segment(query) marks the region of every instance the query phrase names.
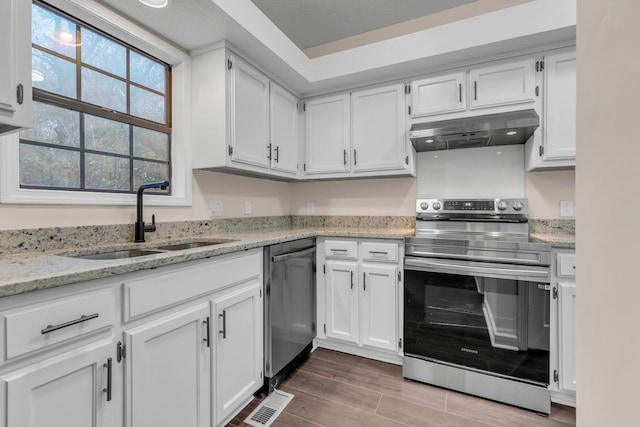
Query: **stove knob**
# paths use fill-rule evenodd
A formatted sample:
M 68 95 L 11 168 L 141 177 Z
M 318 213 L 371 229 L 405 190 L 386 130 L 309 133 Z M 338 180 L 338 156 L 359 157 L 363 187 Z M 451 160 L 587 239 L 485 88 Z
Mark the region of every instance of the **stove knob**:
M 428 203 L 426 202 L 421 202 L 420 207 L 423 210 L 427 210 L 428 208 Z
M 432 208 L 435 210 L 439 210 L 441 207 L 441 203 L 436 201 L 432 204 Z
M 517 201 L 513 203 L 513 208 L 515 211 L 519 211 L 523 209 L 524 205 L 522 202 L 518 201 Z
M 498 208 L 498 210 L 503 211 L 507 209 L 508 207 L 508 203 L 504 201 L 500 201 L 497 206 Z

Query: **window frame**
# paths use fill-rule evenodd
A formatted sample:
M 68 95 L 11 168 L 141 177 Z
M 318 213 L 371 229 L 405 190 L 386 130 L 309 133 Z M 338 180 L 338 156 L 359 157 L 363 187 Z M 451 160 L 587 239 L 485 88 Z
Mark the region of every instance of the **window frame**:
M 121 15 L 96 3 L 79 0 L 44 0 L 50 5 L 132 46 L 136 49 L 171 65 L 171 93 L 167 94 L 169 103 L 167 107 L 171 112 L 171 166 L 170 171 L 171 195 L 148 194 L 145 198 L 145 204 L 160 206 L 192 206 L 191 148 L 189 142 L 190 132 L 189 128 L 191 77 L 191 59 L 188 53 L 150 33 Z M 136 195 L 131 193 L 116 193 L 99 191 L 20 188 L 19 175 L 19 136 L 17 132 L 0 138 L 0 203 L 72 205 L 136 205 Z M 31 55 L 31 49 L 24 54 Z

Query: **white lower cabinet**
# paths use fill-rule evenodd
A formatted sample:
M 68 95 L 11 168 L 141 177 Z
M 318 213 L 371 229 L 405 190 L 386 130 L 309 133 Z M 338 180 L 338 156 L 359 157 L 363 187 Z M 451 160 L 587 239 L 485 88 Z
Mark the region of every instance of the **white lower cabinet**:
M 551 308 L 551 341 L 550 368 L 551 375 L 550 386 L 552 393 L 552 400 L 567 405 L 575 406 L 576 390 L 576 308 L 576 266 L 575 249 L 553 249 Z
M 318 269 L 317 276 L 318 302 L 319 346 L 330 348 L 394 363 L 400 363 L 401 348 L 402 282 L 401 271 L 402 243 L 388 240 L 318 238 Z
M 212 329 L 212 334 L 216 335 L 212 342 L 215 347 L 215 359 L 214 394 L 216 425 L 220 426 L 226 424 L 240 408 L 244 407 L 251 398 L 253 393 L 263 385 L 263 316 L 262 283 L 256 280 L 229 293 L 213 299 L 213 317 L 216 327 Z
M 53 426 L 76 427 L 94 427 L 113 426 L 118 418 L 114 416 L 114 399 L 120 398 L 121 394 L 114 390 L 112 372 L 115 362 L 115 342 L 110 337 L 50 358 L 36 362 L 0 376 L 0 405 L 1 411 L 0 424 L 4 427 L 49 427 Z
M 147 323 L 125 332 L 125 340 L 127 350 L 125 376 L 125 425 L 131 427 L 160 427 L 167 426 L 202 427 L 210 425 L 210 410 L 211 372 L 209 318 L 210 311 L 208 303 L 203 303 Z

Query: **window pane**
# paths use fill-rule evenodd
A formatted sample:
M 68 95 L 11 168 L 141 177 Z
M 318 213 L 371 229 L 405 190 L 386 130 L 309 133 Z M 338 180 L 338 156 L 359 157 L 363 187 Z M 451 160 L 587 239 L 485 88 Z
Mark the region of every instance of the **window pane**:
M 104 74 L 82 67 L 82 100 L 94 104 L 114 110 L 122 112 L 126 112 L 126 83 L 115 79 Z
M 33 128 L 20 132 L 20 138 L 22 139 L 61 145 L 66 146 L 79 147 L 80 143 L 79 130 L 79 113 L 74 111 L 38 102 L 33 102 Z
M 134 157 L 143 157 L 149 159 L 168 161 L 169 159 L 169 137 L 167 134 L 147 129 L 137 127 L 133 127 L 133 139 Z
M 143 118 L 160 123 L 165 123 L 164 97 L 143 89 L 137 87 L 131 86 L 130 90 L 131 98 L 131 114 Z
M 165 94 L 165 66 L 162 64 L 137 53 L 138 52 L 131 51 L 130 56 L 130 79 L 134 82 Z
M 107 38 L 85 28 L 82 28 L 82 62 L 116 75 L 126 79 L 126 47 L 114 42 Z
M 32 51 L 32 65 L 33 87 L 39 88 L 51 92 L 75 99 L 77 95 L 76 67 L 74 63 L 49 54 L 34 48 Z
M 74 151 L 24 144 L 20 144 L 20 185 L 27 185 L 66 188 L 80 188 L 80 154 Z
M 129 169 L 129 159 L 110 156 L 107 156 L 87 153 L 85 157 L 85 187 L 89 189 L 114 190 L 130 190 Z
M 129 155 L 129 132 L 130 126 L 126 124 L 98 117 L 85 114 L 84 130 L 85 144 L 85 148 L 91 150 L 97 150 L 112 153 Z
M 156 181 L 169 180 L 169 169 L 167 164 L 141 161 L 134 160 L 134 189 L 143 183 Z M 153 192 L 168 193 L 168 190 L 158 190 L 154 189 Z
M 36 4 L 32 4 L 32 43 L 33 43 L 69 57 L 75 59 L 76 55 L 76 24 Z

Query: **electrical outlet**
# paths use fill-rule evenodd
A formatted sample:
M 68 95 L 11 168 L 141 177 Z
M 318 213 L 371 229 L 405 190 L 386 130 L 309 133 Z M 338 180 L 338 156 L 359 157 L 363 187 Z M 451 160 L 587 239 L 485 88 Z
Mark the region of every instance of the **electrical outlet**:
M 251 214 L 252 210 L 252 208 L 251 201 L 248 201 L 248 200 L 244 202 L 245 210 L 245 215 L 247 215 Z
M 308 202 L 307 205 L 307 214 L 313 214 L 315 209 L 314 208 L 314 202 Z
M 573 215 L 573 201 L 560 201 L 560 216 L 563 217 L 572 217 Z
M 210 200 L 209 203 L 209 216 L 212 217 L 218 217 L 222 216 L 222 201 L 220 200 Z

